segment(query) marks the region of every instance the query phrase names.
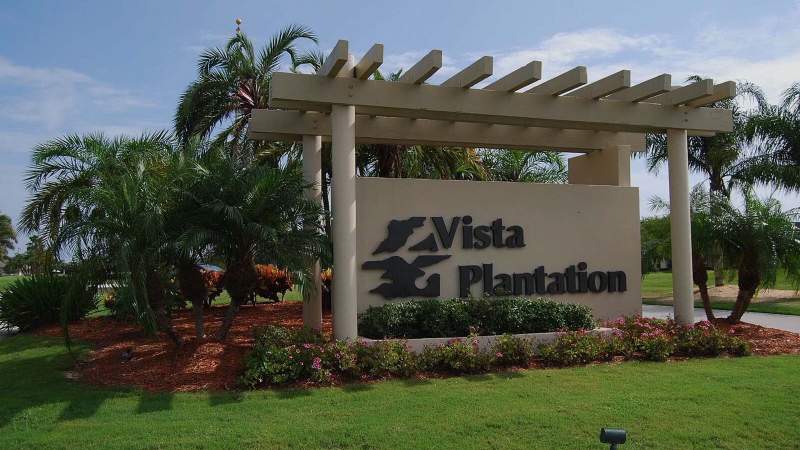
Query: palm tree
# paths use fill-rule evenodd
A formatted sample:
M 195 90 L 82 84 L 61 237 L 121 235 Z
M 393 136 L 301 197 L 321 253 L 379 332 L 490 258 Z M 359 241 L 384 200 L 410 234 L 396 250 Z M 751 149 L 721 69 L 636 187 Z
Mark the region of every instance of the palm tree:
M 727 198 L 718 194 L 716 196 L 699 185 L 694 187 L 690 194 L 691 231 L 692 243 L 692 270 L 693 281 L 698 287 L 705 312 L 708 320 L 715 320 L 708 290 L 708 274 L 706 270 L 709 255 L 714 255 L 720 243 L 720 238 L 723 228 L 718 217 L 714 212 L 727 204 Z M 644 265 L 652 265 L 655 259 L 669 258 L 671 253 L 670 215 L 643 219 L 643 231 L 647 223 L 647 234 L 643 233 L 642 240 Z M 650 201 L 651 210 L 655 212 L 669 212 L 669 203 L 655 195 Z
M 498 181 L 533 182 L 538 183 L 563 183 L 567 181 L 567 167 L 565 162 L 558 153 L 550 152 L 535 152 L 516 150 L 487 150 L 482 155 L 483 164 L 487 169 L 491 179 Z
M 738 323 L 742 316 L 746 312 L 753 297 L 760 288 L 774 286 L 779 271 L 783 270 L 796 286 L 800 286 L 800 233 L 793 222 L 800 212 L 796 210 L 783 211 L 779 202 L 771 198 L 760 200 L 749 190 L 744 190 L 744 209 L 739 209 L 727 204 L 721 217 L 720 235 L 723 241 L 726 258 L 730 260 L 731 266 L 736 267 L 739 290 L 735 305 L 728 319 L 732 323 Z
M 757 145 L 759 151 L 750 158 L 746 173 L 749 178 L 769 183 L 777 187 L 793 191 L 800 190 L 800 83 L 795 83 L 783 93 L 783 101 L 780 107 L 771 107 L 750 118 L 745 131 L 748 141 Z
M 712 196 L 722 195 L 729 199 L 733 187 L 750 185 L 756 182 L 766 182 L 766 179 L 753 178 L 754 172 L 750 169 L 752 156 L 748 152 L 747 128 L 751 113 L 739 101 L 750 100 L 755 103 L 758 111 L 766 111 L 769 107 L 764 94 L 757 85 L 741 81 L 737 86 L 737 97 L 712 103 L 709 107 L 732 109 L 734 126 L 733 133 L 723 133 L 708 137 L 693 136 L 688 139 L 688 161 L 690 170 L 703 175 L 709 181 L 709 191 Z M 652 134 L 647 136 L 647 164 L 650 171 L 657 172 L 668 159 L 666 134 Z M 715 286 L 723 285 L 722 256 L 718 250 L 715 254 L 708 255 L 713 263 L 715 272 Z M 695 75 L 688 78 L 688 83 L 701 81 L 702 77 Z
M 289 25 L 271 37 L 265 46 L 257 53 L 251 40 L 243 32 L 237 32 L 223 48 L 208 49 L 202 53 L 199 59 L 197 80 L 191 83 L 181 96 L 174 118 L 174 127 L 179 138 L 185 142 L 193 135 L 197 134 L 203 138 L 208 138 L 216 127 L 226 124 L 217 137 L 219 143 L 230 139 L 235 151 L 246 142 L 245 131 L 252 109 L 264 109 L 268 107 L 269 87 L 272 73 L 279 68 L 285 55 L 294 63 L 297 54 L 296 45 L 297 41 L 305 39 L 316 42 L 316 36 L 309 28 L 299 25 Z
M 262 165 L 246 164 L 218 149 L 209 153 L 205 175 L 187 188 L 186 202 L 183 206 L 186 229 L 180 237 L 180 245 L 190 248 L 213 247 L 216 253 L 224 258 L 226 263 L 225 286 L 232 299 L 217 337 L 222 340 L 226 338 L 239 307 L 245 303 L 254 291 L 257 280 L 255 263 L 273 263 L 297 272 L 306 271 L 307 261 L 320 257 L 327 245 L 319 223 L 320 209 L 314 202 L 307 199 L 303 191 L 307 187 L 296 165 L 284 168 Z
M 13 226 L 11 218 L 8 215 L 0 214 L 0 263 L 4 262 L 8 256 L 8 252 L 14 249 L 17 241 L 17 236 Z
M 134 138 L 108 139 L 102 135 L 70 136 L 50 141 L 34 148 L 32 166 L 26 178 L 27 188 L 32 194 L 23 211 L 22 222 L 24 229 L 30 232 L 39 231 L 55 256 L 67 249 L 80 260 L 104 262 L 108 267 L 102 271 L 110 282 L 113 277 L 122 277 L 133 305 L 146 331 L 151 332 L 157 329 L 166 332 L 177 345 L 181 342 L 171 326 L 165 296 L 167 261 L 165 250 L 164 210 L 168 207 L 173 186 L 181 186 L 175 172 L 167 167 L 168 157 L 172 152 L 172 140 L 163 132 Z

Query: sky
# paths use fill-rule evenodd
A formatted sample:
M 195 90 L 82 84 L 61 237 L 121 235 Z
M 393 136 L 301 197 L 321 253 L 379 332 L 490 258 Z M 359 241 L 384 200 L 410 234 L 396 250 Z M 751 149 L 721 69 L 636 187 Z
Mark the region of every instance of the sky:
M 533 60 L 542 60 L 545 78 L 579 65 L 588 66 L 589 82 L 622 69 L 631 69 L 634 84 L 662 73 L 673 73 L 673 83 L 683 82 L 688 75 L 697 74 L 720 81 L 745 80 L 761 85 L 771 102 L 778 102 L 782 91 L 800 79 L 800 13 L 799 1 L 672 1 L 666 4 L 637 1 L 597 2 L 465 1 L 264 1 L 77 1 L 5 0 L 0 3 L 0 211 L 17 220 L 27 196 L 23 180 L 33 146 L 64 134 L 102 132 L 108 135 L 133 134 L 169 128 L 180 92 L 195 78 L 197 57 L 203 49 L 223 45 L 235 31 L 235 18 L 243 19 L 242 30 L 260 44 L 282 27 L 293 23 L 309 26 L 319 37 L 319 46 L 326 54 L 338 39 L 347 39 L 357 58 L 376 41 L 385 44 L 384 72 L 409 67 L 432 48 L 443 50 L 444 66 L 430 82 L 440 81 L 484 55 L 494 56 L 494 79 Z M 632 161 L 632 184 L 640 188 L 640 214 L 649 215 L 648 201 L 653 195 L 668 197 L 666 172 L 648 173 L 642 159 Z M 800 206 L 799 194 L 777 193 L 786 208 Z M 702 183 L 703 178 L 694 174 L 692 183 Z M 760 189 L 762 196 L 773 192 Z

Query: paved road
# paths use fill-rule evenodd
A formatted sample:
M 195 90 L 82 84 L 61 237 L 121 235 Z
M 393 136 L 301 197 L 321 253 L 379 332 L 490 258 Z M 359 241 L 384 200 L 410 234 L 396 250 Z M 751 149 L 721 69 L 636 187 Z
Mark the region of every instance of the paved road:
M 751 312 L 746 312 L 743 317 L 742 321 L 759 325 L 766 327 L 784 330 L 797 333 L 800 333 L 800 316 Z M 649 305 L 642 305 L 642 316 L 663 319 L 673 316 L 673 306 Z M 700 321 L 705 319 L 705 311 L 701 308 L 695 308 L 694 313 L 696 321 Z M 715 317 L 727 317 L 731 311 L 719 310 L 714 310 Z

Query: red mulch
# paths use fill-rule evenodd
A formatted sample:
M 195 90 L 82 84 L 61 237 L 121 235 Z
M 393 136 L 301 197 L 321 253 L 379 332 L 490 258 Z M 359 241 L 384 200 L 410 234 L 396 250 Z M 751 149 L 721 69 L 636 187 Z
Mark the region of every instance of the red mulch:
M 234 389 L 243 368 L 244 357 L 253 344 L 252 328 L 272 324 L 294 327 L 302 327 L 302 303 L 293 302 L 241 307 L 226 343 L 221 343 L 210 339 L 199 342 L 194 339 L 194 322 L 189 310 L 175 314 L 174 323 L 177 331 L 184 339 L 183 345 L 177 352 L 164 336 L 149 338 L 143 337 L 138 325 L 120 322 L 107 317 L 87 319 L 70 325 L 70 333 L 73 338 L 93 345 L 94 349 L 77 369 L 82 380 L 92 384 L 106 386 L 132 386 L 150 391 L 185 391 Z M 726 330 L 733 328 L 733 334 L 749 341 L 755 355 L 800 354 L 800 334 L 743 323 L 732 326 L 719 320 L 716 325 Z M 206 334 L 213 337 L 221 323 L 226 308 L 216 307 L 206 311 Z M 44 335 L 61 336 L 61 329 L 56 326 L 39 331 Z M 331 317 L 326 313 L 322 329 L 328 335 L 331 331 Z M 129 348 L 133 348 L 133 359 L 124 363 L 121 354 Z
M 143 336 L 139 327 L 135 324 L 120 322 L 108 317 L 87 319 L 70 325 L 70 336 L 74 339 L 89 343 L 95 348 L 77 368 L 81 379 L 91 384 L 106 386 L 132 386 L 150 391 L 188 391 L 207 390 L 216 391 L 236 388 L 237 379 L 243 370 L 244 355 L 254 346 L 252 328 L 272 324 L 293 327 L 302 327 L 302 302 L 288 302 L 242 307 L 237 315 L 226 342 L 221 343 L 210 338 L 199 343 L 194 336 L 194 321 L 190 311 L 182 311 L 175 314 L 173 322 L 177 331 L 185 341 L 178 351 L 164 336 L 149 338 Z M 207 336 L 214 336 L 221 324 L 226 308 L 214 307 L 205 313 L 205 331 Z M 56 326 L 39 331 L 44 335 L 61 336 L 61 328 Z M 330 315 L 326 314 L 323 321 L 323 332 L 330 333 L 331 328 Z M 122 353 L 133 348 L 133 358 L 125 363 L 122 358 Z

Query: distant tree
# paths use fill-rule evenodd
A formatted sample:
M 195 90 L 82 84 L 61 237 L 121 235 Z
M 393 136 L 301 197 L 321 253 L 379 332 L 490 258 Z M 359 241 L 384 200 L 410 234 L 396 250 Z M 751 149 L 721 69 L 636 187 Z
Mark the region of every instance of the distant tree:
M 7 215 L 0 213 L 0 263 L 4 263 L 8 257 L 9 251 L 13 250 L 17 241 L 17 235 L 12 223 L 11 218 Z

